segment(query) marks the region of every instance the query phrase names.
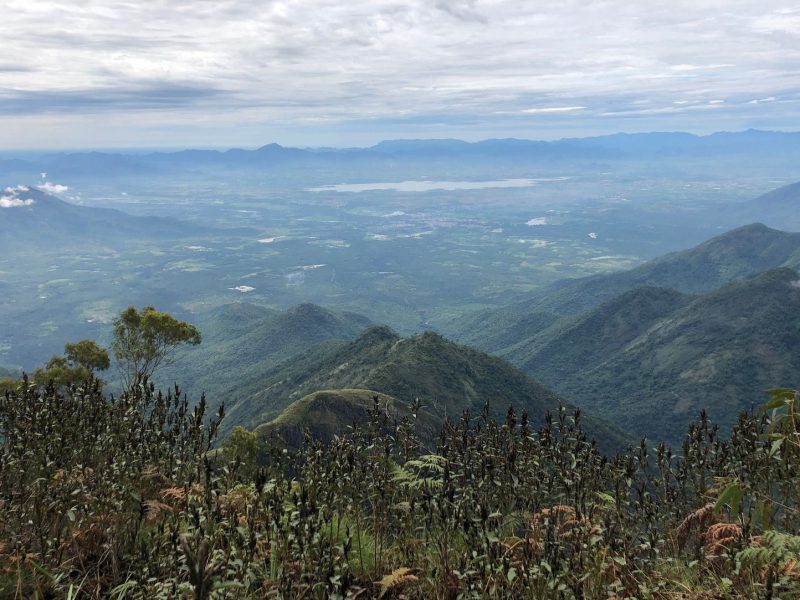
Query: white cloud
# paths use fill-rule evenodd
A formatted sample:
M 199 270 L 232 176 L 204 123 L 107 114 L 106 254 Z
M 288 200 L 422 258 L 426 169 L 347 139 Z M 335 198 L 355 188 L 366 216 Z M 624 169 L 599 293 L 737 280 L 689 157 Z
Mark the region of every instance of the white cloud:
M 25 199 L 20 197 L 20 194 L 31 191 L 27 186 L 19 185 L 14 187 L 5 187 L 3 195 L 0 195 L 0 208 L 15 208 L 29 206 L 34 204 L 34 200 L 30 198 Z
M 547 223 L 547 218 L 545 217 L 536 217 L 538 218 L 533 218 L 527 221 L 525 225 L 532 226 L 539 226 L 546 225 Z
M 764 15 L 756 19 L 753 24 L 754 29 L 761 32 L 770 33 L 787 33 L 796 35 L 800 35 L 800 11 L 789 9 L 780 9 Z
M 587 108 L 584 106 L 565 106 L 561 107 L 550 107 L 530 108 L 524 109 L 519 112 L 529 114 L 536 114 L 557 113 L 579 111 Z
M 43 184 L 36 186 L 41 190 L 47 193 L 52 194 L 62 194 L 68 191 L 69 187 L 65 185 L 57 184 L 49 182 L 44 182 Z
M 29 206 L 35 203 L 33 199 L 21 199 L 15 195 L 4 195 L 0 197 L 0 208 L 11 208 Z

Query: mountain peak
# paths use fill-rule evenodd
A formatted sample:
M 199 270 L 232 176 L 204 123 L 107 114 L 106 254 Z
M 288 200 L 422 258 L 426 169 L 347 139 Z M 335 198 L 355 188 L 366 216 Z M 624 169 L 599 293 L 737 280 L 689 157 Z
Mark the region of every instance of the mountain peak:
M 260 147 L 255 151 L 260 153 L 263 152 L 273 152 L 280 151 L 285 149 L 284 147 L 278 144 L 273 142 Z
M 286 312 L 287 317 L 296 317 L 320 319 L 330 318 L 334 316 L 332 312 L 318 305 L 311 303 L 303 303 L 290 308 Z

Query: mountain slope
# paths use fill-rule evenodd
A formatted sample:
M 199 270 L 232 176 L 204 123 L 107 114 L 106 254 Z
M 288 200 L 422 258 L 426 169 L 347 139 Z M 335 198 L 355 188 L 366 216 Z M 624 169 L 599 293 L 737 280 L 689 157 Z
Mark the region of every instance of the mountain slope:
M 371 390 L 355 389 L 341 389 L 314 392 L 292 403 L 274 420 L 259 426 L 254 431 L 259 438 L 277 438 L 290 447 L 298 447 L 302 444 L 305 432 L 309 432 L 313 438 L 328 443 L 335 436 L 346 434 L 354 424 L 362 424 L 369 419 L 369 412 L 377 408 L 390 424 L 407 419 L 414 425 L 414 431 L 425 447 L 432 448 L 442 425 L 442 420 L 423 410 L 413 415 L 410 405 L 385 394 Z
M 537 312 L 528 312 L 511 309 L 484 309 L 454 319 L 441 326 L 455 341 L 476 347 L 487 352 L 503 354 L 508 349 L 518 343 L 523 332 L 527 335 L 534 336 L 548 329 L 561 319 L 557 314 L 545 311 Z
M 757 218 L 771 226 L 779 227 L 796 231 L 800 228 L 800 182 L 781 187 L 759 197 L 748 203 L 745 208 L 749 214 L 757 215 Z
M 251 427 L 273 420 L 292 402 L 317 390 L 348 388 L 370 389 L 390 395 L 407 403 L 419 398 L 426 409 L 439 418 L 457 418 L 468 408 L 473 416 L 480 414 L 484 402 L 488 402 L 492 416 L 503 420 L 508 406 L 513 404 L 518 411 L 527 410 L 533 425 L 539 424 L 547 412 L 556 410 L 560 401 L 557 396 L 503 360 L 449 341 L 430 332 L 403 340 L 388 327 L 371 327 L 352 342 L 331 342 L 315 347 L 303 354 L 242 384 L 240 389 L 245 395 L 229 411 L 226 428 L 237 424 Z M 587 429 L 605 449 L 624 445 L 624 437 L 612 427 L 596 419 L 586 418 Z
M 668 254 L 627 271 L 558 282 L 526 303 L 529 310 L 549 310 L 563 314 L 574 314 L 593 307 L 635 287 L 644 286 L 668 287 L 686 293 L 701 293 L 709 291 L 731 281 L 770 269 L 784 266 L 793 267 L 800 265 L 800 233 L 792 233 L 771 229 L 760 222 L 735 229 L 713 238 L 691 249 Z
M 293 357 L 320 342 L 334 339 L 345 340 L 354 338 L 372 323 L 366 317 L 350 312 L 336 312 L 311 304 L 302 304 L 283 312 L 245 303 L 235 303 L 218 308 L 198 325 L 204 337 L 203 342 L 199 347 L 184 351 L 172 367 L 164 370 L 159 379 L 167 384 L 173 381 L 187 382 L 191 387 L 190 392 L 206 391 L 212 401 L 230 401 L 230 396 L 237 393 L 241 381 L 246 380 L 251 373 L 262 371 Z
M 687 250 L 671 253 L 626 271 L 558 281 L 525 300 L 504 308 L 484 310 L 446 324 L 442 330 L 450 337 L 471 343 L 482 349 L 506 356 L 518 365 L 540 345 L 542 332 L 547 326 L 542 314 L 579 315 L 636 288 L 645 286 L 669 288 L 685 293 L 705 293 L 732 281 L 778 267 L 800 267 L 800 233 L 782 232 L 757 223 L 732 230 Z M 560 325 L 571 323 L 567 318 Z
M 797 387 L 800 373 L 800 276 L 792 269 L 783 268 L 769 271 L 745 280 L 735 282 L 700 297 L 659 321 L 617 353 L 601 363 L 563 378 L 557 389 L 590 411 L 611 418 L 625 430 L 645 434 L 652 439 L 664 438 L 674 443 L 679 442 L 688 425 L 703 408 L 714 421 L 728 430 L 739 411 L 762 403 L 764 390 L 771 387 Z
M 0 229 L 0 243 L 3 248 L 34 247 L 45 239 L 49 245 L 62 242 L 97 242 L 110 243 L 128 238 L 183 237 L 209 231 L 195 225 L 168 218 L 131 216 L 119 210 L 81 206 L 69 203 L 35 188 L 19 186 L 0 191 L 0 216 L 4 225 Z
M 595 367 L 622 350 L 631 342 L 659 321 L 687 304 L 692 297 L 670 289 L 645 286 L 630 290 L 596 308 L 574 318 L 566 318 L 529 339 L 504 351 L 502 355 L 525 371 L 551 387 L 559 385 L 566 378 L 572 377 L 575 373 Z

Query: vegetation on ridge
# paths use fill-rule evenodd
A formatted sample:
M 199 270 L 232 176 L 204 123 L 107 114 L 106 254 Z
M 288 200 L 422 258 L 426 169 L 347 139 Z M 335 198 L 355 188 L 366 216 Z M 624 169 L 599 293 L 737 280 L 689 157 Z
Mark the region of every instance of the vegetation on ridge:
M 103 397 L 95 380 L 63 390 L 25 385 L 0 397 L 0 593 L 3 597 L 158 598 L 476 598 L 576 599 L 581 598 L 791 598 L 800 595 L 800 545 L 798 417 L 800 393 L 776 389 L 765 414 L 741 414 L 730 438 L 722 438 L 704 416 L 690 428 L 679 453 L 644 443 L 610 459 L 601 455 L 582 432 L 580 412 L 560 411 L 538 426 L 510 410 L 503 422 L 467 413 L 443 429 L 434 453 L 421 453 L 409 418 L 391 425 L 383 410 L 371 411 L 368 422 L 326 446 L 309 439 L 299 453 L 271 452 L 265 467 L 254 469 L 246 435 L 228 452 L 208 453 L 218 428 L 218 418 L 207 421 L 203 399 L 193 411 L 177 389 L 165 396 L 140 383 L 112 401 Z

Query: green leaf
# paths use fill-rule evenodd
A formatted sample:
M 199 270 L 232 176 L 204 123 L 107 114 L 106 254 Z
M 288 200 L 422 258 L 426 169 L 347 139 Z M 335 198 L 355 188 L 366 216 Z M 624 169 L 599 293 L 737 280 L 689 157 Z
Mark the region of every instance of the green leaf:
M 732 482 L 723 491 L 718 498 L 714 508 L 714 512 L 720 512 L 726 505 L 730 505 L 732 513 L 738 513 L 744 492 L 738 482 Z
M 773 388 L 766 391 L 772 397 L 763 407 L 768 410 L 780 408 L 787 405 L 795 399 L 796 391 L 788 388 Z
M 781 437 L 776 439 L 772 442 L 771 447 L 769 454 L 770 457 L 773 457 L 779 452 L 785 438 Z
M 609 506 L 613 506 L 616 505 L 616 501 L 614 497 L 607 493 L 598 491 L 596 495 L 603 503 Z

